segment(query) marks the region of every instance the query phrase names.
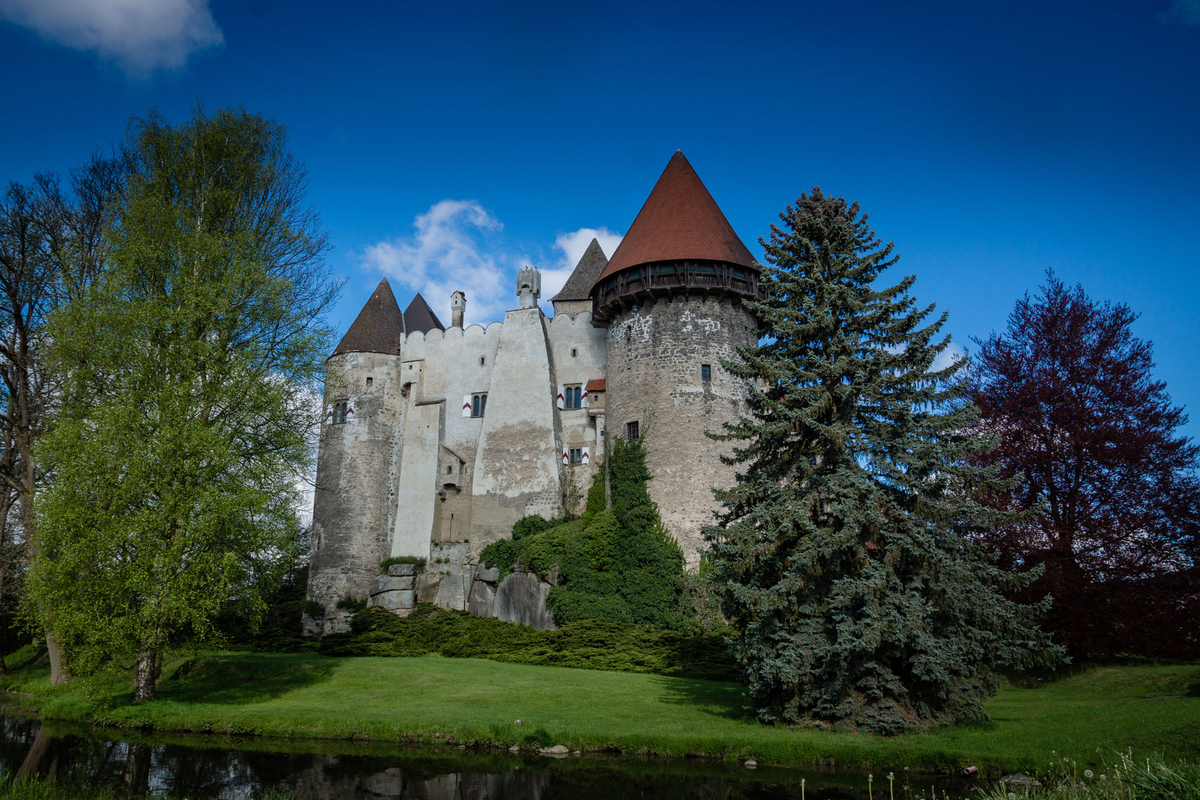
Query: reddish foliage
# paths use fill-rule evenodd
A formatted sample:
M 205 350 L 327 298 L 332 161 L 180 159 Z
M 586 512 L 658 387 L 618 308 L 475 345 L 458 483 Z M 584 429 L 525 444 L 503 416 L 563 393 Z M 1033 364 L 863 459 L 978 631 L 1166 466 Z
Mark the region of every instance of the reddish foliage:
M 1164 383 L 1152 379 L 1152 345 L 1135 337 L 1130 329 L 1137 316 L 1125 304 L 1094 303 L 1079 286 L 1068 288 L 1050 272 L 1039 297 L 1019 300 L 1004 331 L 982 342 L 973 370 L 972 398 L 982 412 L 981 426 L 999 437 L 999 447 L 988 456 L 1007 477 L 1021 476 L 1007 496 L 991 499 L 1012 510 L 1041 510 L 1027 522 L 991 534 L 989 542 L 1007 563 L 1045 564 L 1045 574 L 1024 593 L 1031 597 L 1052 594 L 1055 606 L 1043 623 L 1074 656 L 1123 653 L 1188 658 L 1200 657 L 1197 533 L 1200 528 L 1200 486 L 1195 475 L 1200 448 L 1176 432 L 1188 420 L 1182 408 L 1172 405 Z

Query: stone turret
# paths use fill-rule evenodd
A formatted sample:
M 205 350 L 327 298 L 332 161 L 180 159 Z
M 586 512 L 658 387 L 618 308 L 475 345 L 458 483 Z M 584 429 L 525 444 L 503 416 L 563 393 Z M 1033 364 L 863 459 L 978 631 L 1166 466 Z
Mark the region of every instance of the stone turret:
M 594 324 L 607 326 L 606 426 L 611 436 L 644 437 L 649 471 L 654 477 L 648 486 L 667 526 L 680 543 L 690 567 L 698 564 L 702 526 L 711 523 L 717 506 L 711 489 L 733 485 L 733 469 L 720 463 L 719 455 L 729 449 L 705 437 L 705 430 L 720 431 L 723 423 L 735 421 L 742 410 L 742 384 L 720 366 L 721 359 L 736 357 L 735 345 L 752 345 L 757 339 L 757 322 L 740 301 L 759 296 L 757 267 L 752 257 L 682 153 L 677 150 L 591 291 Z
M 454 291 L 451 296 L 452 327 L 457 327 L 462 328 L 464 325 L 464 320 L 466 305 L 466 296 L 464 292 L 460 291 Z
M 541 278 L 540 271 L 532 267 L 524 267 L 518 271 L 517 288 L 517 293 L 519 297 L 519 308 L 523 309 L 536 307 L 540 296 L 541 284 Z

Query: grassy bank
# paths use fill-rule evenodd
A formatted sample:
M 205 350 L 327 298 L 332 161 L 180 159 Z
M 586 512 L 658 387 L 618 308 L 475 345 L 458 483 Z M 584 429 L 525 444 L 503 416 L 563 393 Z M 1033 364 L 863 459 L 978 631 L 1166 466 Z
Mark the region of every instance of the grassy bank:
M 825 764 L 882 769 L 952 770 L 970 764 L 994 770 L 1044 769 L 1054 752 L 1071 754 L 1083 765 L 1098 765 L 1115 751 L 1160 752 L 1171 758 L 1200 759 L 1200 697 L 1185 697 L 1200 681 L 1200 665 L 1099 668 L 1033 689 L 1006 688 L 987 706 L 993 722 L 891 738 L 761 726 L 746 718 L 738 685 L 663 676 L 499 663 L 481 659 L 454 659 L 433 655 L 411 658 L 342 658 L 308 654 L 229 654 L 173 661 L 157 700 L 134 707 L 127 676 L 102 676 L 50 688 L 44 664 L 28 664 L 2 680 L 5 689 L 29 693 L 25 700 L 49 718 L 87 720 L 114 727 L 292 737 L 533 747 L 560 744 L 583 750 L 757 759 L 761 764 Z

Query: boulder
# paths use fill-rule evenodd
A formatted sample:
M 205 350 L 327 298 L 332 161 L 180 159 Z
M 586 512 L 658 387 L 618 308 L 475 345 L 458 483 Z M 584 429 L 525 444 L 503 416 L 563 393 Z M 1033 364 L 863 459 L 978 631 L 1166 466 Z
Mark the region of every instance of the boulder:
M 477 580 L 494 584 L 498 582 L 499 578 L 499 569 L 496 567 L 485 568 L 481 563 L 476 575 Z
M 540 755 L 558 758 L 566 758 L 569 754 L 569 749 L 563 745 L 556 745 L 546 748 L 542 748 L 538 751 Z
M 465 571 L 461 570 L 444 575 L 440 583 L 434 603 L 440 607 L 453 610 L 466 610 L 469 590 L 470 576 L 469 570 Z
M 494 604 L 496 592 L 495 586 L 482 580 L 472 581 L 467 610 L 476 617 L 494 617 Z
M 388 611 L 395 612 L 405 609 L 411 610 L 415 605 L 414 593 L 410 590 L 382 592 L 372 597 L 372 605 Z
M 409 590 L 413 588 L 413 577 L 399 577 L 387 575 L 382 575 L 374 578 L 371 586 L 370 593 L 372 596 L 380 593 L 401 590 Z
M 439 574 L 427 572 L 417 576 L 415 592 L 418 602 L 425 603 L 433 603 L 437 598 L 441 581 L 444 576 Z
M 999 781 L 1001 785 L 1009 787 L 1021 787 L 1031 789 L 1038 789 L 1042 788 L 1042 784 L 1037 780 L 1021 773 L 1014 773 L 1003 776 Z
M 403 563 L 389 565 L 388 570 L 388 576 L 395 577 L 411 577 L 416 575 L 416 569 L 414 564 L 409 564 Z
M 502 620 L 528 625 L 540 630 L 557 630 L 559 626 L 551 613 L 547 610 L 545 605 L 551 586 L 538 578 L 536 574 L 515 572 L 505 578 L 497 588 L 494 605 L 494 616 Z

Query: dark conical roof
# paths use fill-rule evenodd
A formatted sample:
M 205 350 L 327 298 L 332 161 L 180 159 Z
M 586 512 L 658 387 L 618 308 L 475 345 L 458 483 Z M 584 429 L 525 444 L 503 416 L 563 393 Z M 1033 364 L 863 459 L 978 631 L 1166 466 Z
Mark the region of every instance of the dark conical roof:
M 725 262 L 753 268 L 754 260 L 748 249 L 739 238 L 682 152 L 677 150 L 672 157 L 616 251 L 597 280 L 632 266 L 661 261 L 700 260 Z
M 406 332 L 411 333 L 418 331 L 426 333 L 435 328 L 440 331 L 445 331 L 444 327 L 421 294 L 417 293 L 403 315 Z
M 597 239 L 593 238 L 560 292 L 552 298 L 552 301 L 585 300 L 589 299 L 591 290 L 597 280 L 609 262 Z
M 405 331 L 404 320 L 386 277 L 381 281 L 331 355 L 353 352 L 370 352 L 394 354 Z

